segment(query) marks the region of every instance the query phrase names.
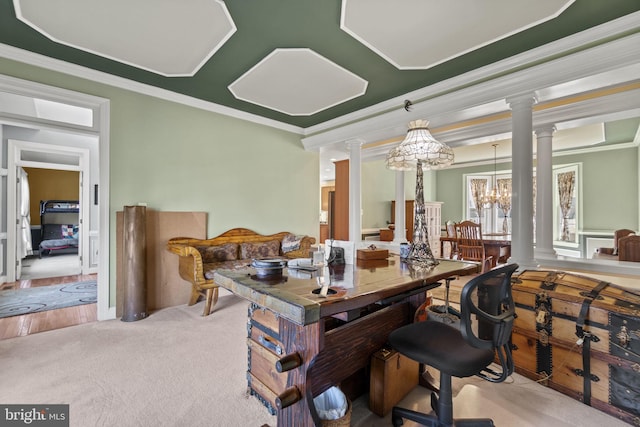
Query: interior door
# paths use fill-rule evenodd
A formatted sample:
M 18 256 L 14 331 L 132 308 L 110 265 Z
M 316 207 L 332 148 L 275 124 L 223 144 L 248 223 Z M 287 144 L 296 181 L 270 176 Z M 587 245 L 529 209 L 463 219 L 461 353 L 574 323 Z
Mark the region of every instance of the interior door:
M 29 184 L 28 176 L 22 167 L 18 166 L 16 168 L 16 250 L 16 280 L 21 277 L 22 261 L 26 256 L 32 253 L 31 234 L 30 209 Z

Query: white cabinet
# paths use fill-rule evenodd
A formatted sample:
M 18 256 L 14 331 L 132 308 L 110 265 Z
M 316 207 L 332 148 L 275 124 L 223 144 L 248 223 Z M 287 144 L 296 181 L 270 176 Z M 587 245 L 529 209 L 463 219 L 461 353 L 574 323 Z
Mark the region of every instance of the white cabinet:
M 442 202 L 425 202 L 425 215 L 430 248 L 435 258 L 439 258 L 442 256 L 440 243 L 441 227 L 441 210 Z
M 429 244 L 434 257 L 438 258 L 442 257 L 440 244 L 441 224 L 441 209 L 443 202 L 425 202 L 425 218 L 427 227 L 427 231 L 429 239 Z M 407 234 L 407 239 L 410 243 L 413 235 L 414 219 L 414 200 L 407 200 L 405 211 Z M 395 215 L 395 201 L 392 201 L 392 223 Z

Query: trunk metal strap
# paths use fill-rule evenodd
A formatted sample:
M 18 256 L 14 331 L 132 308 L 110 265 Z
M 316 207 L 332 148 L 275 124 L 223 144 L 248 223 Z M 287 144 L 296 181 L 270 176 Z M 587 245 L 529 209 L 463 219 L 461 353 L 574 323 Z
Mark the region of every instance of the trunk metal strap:
M 589 332 L 584 330 L 585 321 L 588 316 L 589 308 L 593 300 L 597 298 L 600 292 L 610 284 L 610 283 L 602 281 L 588 293 L 583 301 L 579 315 L 576 321 L 576 334 L 579 339 L 583 340 L 582 344 L 583 376 L 583 403 L 591 406 L 591 383 L 590 360 L 590 344 L 592 340 L 596 342 L 600 340 Z

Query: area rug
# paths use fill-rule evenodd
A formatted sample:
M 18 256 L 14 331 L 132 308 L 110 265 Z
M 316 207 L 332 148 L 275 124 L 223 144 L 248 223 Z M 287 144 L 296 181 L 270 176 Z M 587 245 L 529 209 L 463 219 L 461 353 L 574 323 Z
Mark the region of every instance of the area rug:
M 21 289 L 15 290 L 6 290 L 0 291 L 0 318 L 15 316 L 51 310 L 80 305 L 95 303 L 97 302 L 97 280 L 93 280 L 64 284 Z

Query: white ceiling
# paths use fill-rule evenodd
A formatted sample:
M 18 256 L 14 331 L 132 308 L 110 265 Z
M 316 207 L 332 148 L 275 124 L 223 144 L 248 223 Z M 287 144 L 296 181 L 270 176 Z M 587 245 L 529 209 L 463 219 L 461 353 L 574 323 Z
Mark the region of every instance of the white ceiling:
M 399 69 L 427 69 L 556 17 L 575 0 L 538 0 L 534 2 L 529 0 L 457 0 L 453 1 L 431 0 L 411 0 L 399 1 L 377 0 L 344 0 L 342 3 L 341 28 Z
M 112 0 L 107 2 L 96 0 L 14 0 L 16 14 L 19 19 L 53 41 L 164 76 L 193 76 L 236 33 L 236 27 L 224 2 L 217 0 L 188 0 L 179 2 L 167 0 Z M 573 0 L 471 0 L 443 1 L 439 0 L 342 0 L 340 28 L 400 70 L 426 69 L 554 18 L 572 4 Z M 309 116 L 365 94 L 369 82 L 312 50 L 293 46 L 273 50 L 227 88 L 238 99 L 293 116 Z
M 201 0 L 175 1 L 159 0 L 110 0 L 106 2 L 97 0 L 14 0 L 17 18 L 44 35 L 57 42 L 165 76 L 193 76 L 237 30 L 223 1 Z

